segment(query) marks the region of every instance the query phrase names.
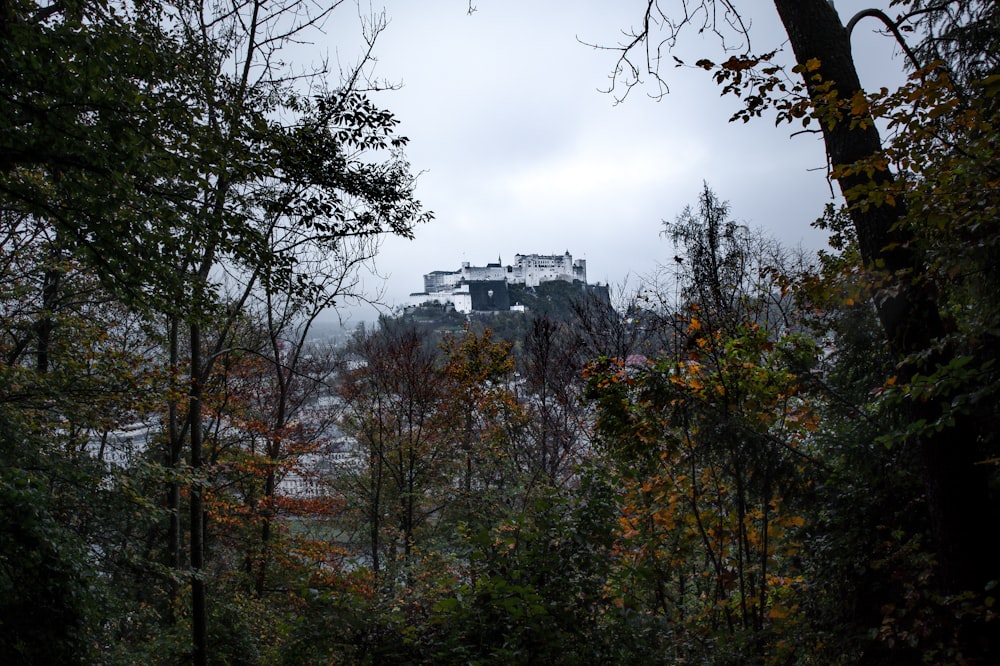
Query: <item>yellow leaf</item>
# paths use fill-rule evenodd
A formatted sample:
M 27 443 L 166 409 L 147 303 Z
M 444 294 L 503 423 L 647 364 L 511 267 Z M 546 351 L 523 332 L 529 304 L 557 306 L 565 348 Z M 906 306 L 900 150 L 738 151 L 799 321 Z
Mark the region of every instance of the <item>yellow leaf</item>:
M 851 114 L 856 117 L 867 115 L 868 111 L 868 103 L 863 94 L 859 92 L 852 98 Z
M 819 69 L 821 65 L 820 60 L 816 58 L 812 58 L 805 63 L 805 67 L 807 72 L 813 72 Z

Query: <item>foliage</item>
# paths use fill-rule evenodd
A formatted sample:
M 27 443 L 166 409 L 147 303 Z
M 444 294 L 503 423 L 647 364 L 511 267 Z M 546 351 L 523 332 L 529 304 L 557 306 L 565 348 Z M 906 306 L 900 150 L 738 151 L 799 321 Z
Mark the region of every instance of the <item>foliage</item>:
M 566 320 L 572 317 L 574 303 L 586 297 L 588 293 L 601 293 L 602 287 L 588 285 L 578 282 L 568 282 L 560 280 L 555 280 L 542 283 L 534 287 L 516 284 L 509 285 L 511 303 L 524 305 L 528 311 L 540 316 L 547 316 L 555 319 Z
M 523 341 L 523 351 L 517 370 L 523 379 L 522 396 L 527 423 L 528 447 L 528 458 L 525 464 L 537 476 L 556 486 L 566 482 L 576 471 L 576 467 L 586 456 L 589 437 L 589 412 L 582 400 L 583 388 L 581 378 L 583 366 L 586 360 L 577 342 L 572 322 L 560 322 L 544 317 L 533 317 L 530 322 L 530 329 Z
M 48 498 L 49 491 L 45 476 L 22 469 L 23 461 L 10 454 L 22 446 L 17 440 L 24 435 L 5 417 L 2 439 L 5 460 L 0 477 L 0 533 L 4 547 L 0 563 L 0 650 L 10 664 L 30 664 L 50 662 L 73 664 L 89 663 L 94 647 L 88 644 L 97 620 L 90 591 L 92 573 L 84 564 L 83 545 L 60 521 Z
M 443 411 L 458 468 L 456 514 L 452 517 L 474 526 L 491 525 L 498 516 L 504 516 L 513 507 L 524 501 L 528 490 L 519 453 L 524 422 L 524 414 L 512 386 L 515 366 L 509 343 L 495 342 L 489 328 L 479 335 L 467 327 L 461 334 L 444 339 L 441 347 L 445 362 L 443 370 L 445 391 L 449 398 Z
M 672 314 L 678 346 L 651 359 L 601 359 L 588 370 L 591 393 L 598 401 L 598 442 L 618 463 L 622 476 L 619 558 L 622 563 L 616 587 L 617 603 L 664 615 L 675 637 L 676 659 L 689 659 L 713 651 L 719 664 L 753 653 L 780 661 L 793 652 L 793 644 L 780 637 L 795 633 L 806 585 L 800 568 L 801 530 L 806 521 L 795 507 L 813 463 L 807 449 L 819 423 L 802 380 L 816 364 L 817 349 L 795 324 L 800 317 L 782 288 L 777 266 L 753 263 L 763 256 L 751 252 L 750 236 L 731 224 L 725 206 L 705 187 L 698 216 L 687 210 L 669 230 L 684 251 L 681 307 Z
M 296 3 L 262 13 L 263 4 L 7 2 L 0 10 L 0 649 L 10 663 L 992 663 L 997 651 L 995 532 L 998 442 L 992 420 L 998 398 L 997 79 L 995 2 L 904 0 L 894 23 L 916 39 L 911 77 L 899 90 L 864 91 L 850 81 L 853 64 L 813 53 L 787 74 L 769 53 L 697 63 L 742 100 L 741 121 L 765 114 L 824 132 L 846 203 L 818 221 L 832 239 L 815 263 L 734 222 L 727 204 L 707 188 L 663 230 L 676 252 L 655 283 L 619 303 L 562 282 L 519 292 L 534 316 L 466 321 L 447 314 L 448 334 L 432 333 L 432 313 L 420 311 L 360 333 L 339 356 L 307 340 L 318 315 L 344 298 L 362 297 L 356 271 L 374 257 L 382 234 L 408 235 L 423 220 L 394 116 L 374 103 L 359 70 L 332 89 L 322 76 L 287 76 L 277 50 L 326 18 L 327 9 Z M 704 0 L 666 26 L 668 42 L 687 26 L 746 32 L 733 3 Z M 828 2 L 776 2 L 789 27 L 833 26 L 836 45 L 845 43 Z M 820 43 L 789 30 L 797 54 Z
M 875 311 L 885 347 L 833 337 L 829 342 L 842 350 L 874 349 L 876 363 L 865 363 L 846 395 L 858 398 L 854 410 L 884 421 L 860 434 L 876 441 L 856 441 L 887 462 L 905 462 L 889 491 L 872 498 L 867 544 L 880 543 L 887 550 L 870 561 L 882 581 L 916 581 L 905 594 L 923 600 L 922 613 L 911 607 L 902 626 L 894 610 L 900 606 L 867 598 L 866 622 L 900 631 L 871 630 L 879 640 L 865 649 L 865 660 L 906 659 L 995 661 L 998 644 L 990 591 L 998 578 L 996 563 L 985 554 L 996 551 L 995 531 L 984 529 L 996 513 L 995 435 L 980 415 L 995 412 L 992 329 L 979 327 L 992 318 L 993 231 L 996 212 L 991 200 L 996 190 L 995 151 L 996 2 L 892 2 L 900 13 L 894 18 L 873 10 L 861 10 L 844 28 L 831 2 L 775 0 L 798 64 L 786 71 L 772 53 L 743 52 L 719 64 L 705 58 L 696 65 L 711 71 L 725 93 L 734 94 L 744 102 L 733 118 L 748 121 L 773 109 L 778 123 L 798 123 L 823 135 L 833 178 L 839 183 L 856 245 L 845 248 L 838 281 L 828 282 L 824 299 L 839 314 L 858 302 Z M 879 18 L 906 50 L 912 70 L 910 80 L 897 91 L 861 89 L 848 32 L 866 18 Z M 733 3 L 705 1 L 684 6 L 682 20 L 671 21 L 657 2 L 648 5 L 643 31 L 623 47 L 623 59 L 654 36 L 650 26 L 666 25 L 669 46 L 683 28 L 704 19 L 704 27 L 749 37 Z M 922 520 L 903 515 L 891 494 L 898 492 L 923 511 Z M 872 322 L 865 312 L 839 321 Z M 828 299 L 831 293 L 843 296 L 839 307 Z M 880 538 L 887 522 L 893 539 Z M 823 433 L 838 432 L 834 418 Z M 914 472 L 921 480 L 920 487 L 908 482 Z M 903 42 L 915 36 L 913 49 Z
M 6 3 L 0 9 L 2 391 L 4 418 L 18 426 L 5 434 L 4 514 L 11 522 L 2 556 L 23 562 L 5 572 L 10 581 L 37 573 L 53 590 L 23 588 L 40 601 L 61 590 L 60 604 L 21 609 L 23 599 L 15 589 L 5 610 L 4 628 L 14 632 L 4 646 L 28 660 L 32 649 L 52 650 L 51 661 L 258 661 L 281 632 L 267 628 L 294 604 L 273 589 L 310 579 L 316 564 L 336 557 L 288 534 L 287 521 L 330 509 L 325 499 L 315 503 L 279 498 L 277 484 L 317 443 L 317 433 L 295 424 L 322 377 L 300 381 L 308 373 L 302 340 L 318 313 L 339 298 L 359 295 L 353 277 L 385 233 L 408 235 L 427 216 L 413 197 L 412 181 L 391 113 L 377 107 L 362 90 L 358 74 L 331 91 L 323 76 L 286 76 L 275 57 L 279 48 L 320 23 L 330 10 L 298 3 L 262 13 L 260 2 L 235 7 L 195 3 Z M 5 611 L 17 612 L 38 626 L 30 631 Z M 282 348 L 294 331 L 303 333 L 287 356 Z M 267 594 L 275 606 L 264 612 L 260 600 Z M 180 464 L 189 441 L 190 467 Z
M 349 369 L 343 372 L 337 392 L 346 407 L 339 425 L 357 444 L 353 461 L 336 482 L 344 502 L 358 513 L 354 523 L 362 533 L 368 562 L 376 575 L 400 556 L 408 559 L 424 528 L 433 528 L 448 481 L 449 460 L 447 442 L 442 436 L 441 405 L 445 398 L 444 379 L 428 337 L 409 323 L 383 321 L 379 330 L 357 340 L 348 351 Z
M 625 646 L 601 636 L 610 614 L 615 614 L 603 589 L 611 542 L 609 515 L 612 509 L 610 489 L 598 483 L 588 484 L 588 500 L 577 506 L 551 495 L 539 497 L 522 512 L 493 527 L 466 534 L 471 551 L 464 581 L 437 602 L 430 623 L 436 641 L 431 654 L 439 663 L 485 663 L 540 662 L 566 664 L 586 662 L 607 662 L 617 650 L 625 651 Z

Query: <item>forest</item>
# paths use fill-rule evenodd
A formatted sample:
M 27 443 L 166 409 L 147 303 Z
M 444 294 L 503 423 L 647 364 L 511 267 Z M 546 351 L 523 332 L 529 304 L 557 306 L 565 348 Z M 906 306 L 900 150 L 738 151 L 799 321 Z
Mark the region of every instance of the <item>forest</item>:
M 417 178 L 382 84 L 367 77 L 384 18 L 365 27 L 367 50 L 352 70 L 292 67 L 286 52 L 343 7 L 300 0 L 0 0 L 0 662 L 13 664 L 999 664 L 1000 448 L 995 421 L 1000 397 L 1000 6 L 988 0 L 893 0 L 893 16 L 867 9 L 845 25 L 827 0 L 774 0 L 797 64 L 786 68 L 775 53 L 710 53 L 694 64 L 738 105 L 733 122 L 770 122 L 822 137 L 840 202 L 811 223 L 829 233 L 829 246 L 816 254 L 783 247 L 763 230 L 748 228 L 709 182 L 660 231 L 675 250 L 640 288 L 503 318 L 448 318 L 446 327 L 410 317 L 384 317 L 337 345 L 314 334 L 318 321 L 344 304 L 368 298 L 360 276 L 389 236 L 411 237 L 434 217 L 417 198 Z M 618 92 L 662 75 L 659 49 L 691 35 L 747 31 L 736 0 L 650 0 L 637 8 L 638 31 L 612 57 Z M 862 89 L 851 53 L 850 32 L 859 21 L 879 21 L 907 54 L 907 81 L 897 89 Z

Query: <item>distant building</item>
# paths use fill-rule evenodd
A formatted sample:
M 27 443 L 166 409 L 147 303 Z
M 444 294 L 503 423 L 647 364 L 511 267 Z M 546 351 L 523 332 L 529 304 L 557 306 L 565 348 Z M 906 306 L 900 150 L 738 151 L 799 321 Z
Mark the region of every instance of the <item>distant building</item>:
M 409 301 L 410 306 L 431 302 L 451 303 L 456 311 L 466 314 L 472 312 L 507 311 L 513 309 L 524 310 L 523 306 L 511 305 L 508 287 L 509 283 L 535 287 L 547 282 L 558 281 L 587 283 L 586 260 L 574 260 L 568 251 L 562 255 L 515 254 L 514 264 L 504 266 L 500 260 L 483 266 L 473 266 L 468 262 L 463 262 L 459 270 L 451 271 L 433 271 L 423 276 L 424 291 L 411 294 Z
M 577 281 L 586 283 L 586 260 L 574 260 L 568 251 L 563 255 L 524 255 L 516 254 L 514 265 L 508 268 L 509 272 L 508 281 L 530 287 L 537 286 L 543 282 L 559 280 L 569 282 Z
M 434 271 L 423 276 L 425 293 L 439 293 L 453 290 L 461 282 L 462 276 L 461 271 Z
M 562 255 L 517 254 L 513 264 L 504 267 L 500 262 L 488 264 L 484 267 L 472 266 L 468 262 L 464 262 L 458 271 L 434 271 L 424 275 L 424 292 L 428 294 L 452 292 L 463 283 L 494 281 L 505 281 L 510 284 L 521 284 L 532 287 L 548 281 L 560 280 L 569 282 L 578 281 L 586 283 L 586 260 L 573 260 L 572 255 L 568 252 Z

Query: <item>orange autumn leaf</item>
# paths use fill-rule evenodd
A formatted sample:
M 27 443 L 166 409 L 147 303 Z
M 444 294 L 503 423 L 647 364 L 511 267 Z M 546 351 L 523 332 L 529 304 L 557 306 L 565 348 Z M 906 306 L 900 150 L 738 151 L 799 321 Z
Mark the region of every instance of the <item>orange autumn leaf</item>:
M 800 527 L 804 525 L 806 521 L 802 516 L 791 516 L 784 519 L 785 524 L 791 526 Z
M 775 604 L 769 609 L 768 613 L 768 617 L 772 619 L 783 619 L 788 617 L 791 611 L 786 607 L 779 604 Z

